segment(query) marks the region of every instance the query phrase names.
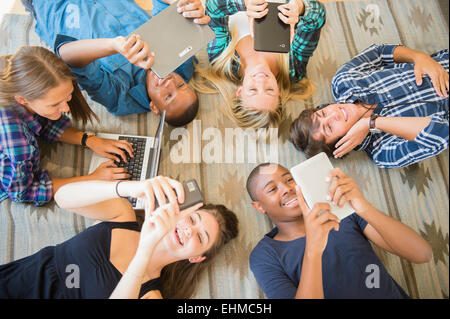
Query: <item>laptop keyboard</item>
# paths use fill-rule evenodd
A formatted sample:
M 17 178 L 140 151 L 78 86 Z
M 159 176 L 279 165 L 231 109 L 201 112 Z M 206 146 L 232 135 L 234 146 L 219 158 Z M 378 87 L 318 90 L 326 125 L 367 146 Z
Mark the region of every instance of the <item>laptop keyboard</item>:
M 130 157 L 126 151 L 125 153 L 127 156 L 127 160 L 126 164 L 123 160 L 114 163 L 119 167 L 124 167 L 131 176 L 130 180 L 140 180 L 142 172 L 143 162 L 144 157 L 145 147 L 147 140 L 146 138 L 133 137 L 125 136 L 119 136 L 119 140 L 126 140 L 133 144 L 134 158 Z M 137 198 L 128 198 L 128 199 L 134 208 L 136 203 Z

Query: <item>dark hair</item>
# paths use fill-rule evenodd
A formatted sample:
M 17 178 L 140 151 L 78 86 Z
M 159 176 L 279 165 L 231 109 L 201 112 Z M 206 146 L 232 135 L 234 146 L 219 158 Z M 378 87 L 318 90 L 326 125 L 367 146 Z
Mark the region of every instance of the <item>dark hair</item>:
M 199 101 L 197 96 L 196 94 L 196 98 L 194 102 L 189 106 L 186 109 L 180 116 L 172 118 L 168 118 L 166 114 L 166 122 L 172 126 L 176 127 L 180 127 L 188 124 L 193 121 L 196 116 L 198 112 L 199 106 Z
M 338 141 L 328 144 L 325 143 L 324 139 L 320 140 L 316 140 L 312 138 L 312 134 L 318 127 L 318 122 L 312 119 L 313 114 L 318 110 L 316 109 L 307 109 L 302 111 L 298 118 L 294 120 L 290 127 L 290 140 L 293 144 L 297 150 L 303 151 L 308 158 L 313 156 L 321 152 L 325 152 L 328 156 L 333 157 L 333 152 L 336 148 L 335 145 Z
M 259 174 L 259 173 L 261 169 L 270 165 L 280 165 L 267 162 L 258 165 L 252 170 L 247 179 L 246 186 L 247 191 L 252 201 L 257 201 L 257 197 L 253 187 L 254 181 Z
M 162 282 L 161 293 L 164 298 L 179 299 L 191 298 L 195 292 L 202 273 L 210 266 L 212 261 L 223 246 L 238 235 L 238 220 L 234 212 L 233 212 L 223 205 L 206 204 L 199 209 L 207 211 L 215 217 L 219 225 L 219 234 L 213 246 L 206 252 L 202 255 L 207 258 L 201 262 L 195 263 L 190 263 L 189 260 L 182 260 L 165 266 L 161 272 L 161 280 Z

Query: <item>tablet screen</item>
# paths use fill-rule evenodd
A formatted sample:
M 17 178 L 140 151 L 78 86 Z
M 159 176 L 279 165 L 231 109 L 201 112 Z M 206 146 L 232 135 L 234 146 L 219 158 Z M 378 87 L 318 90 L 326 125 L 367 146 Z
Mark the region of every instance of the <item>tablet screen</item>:
M 290 171 L 297 185 L 299 185 L 302 191 L 305 200 L 310 209 L 317 203 L 322 202 L 329 203 L 332 207 L 331 212 L 341 220 L 354 212 L 354 210 L 348 202 L 343 207 L 339 207 L 326 199 L 328 194 L 329 183 L 326 179 L 333 167 L 329 159 L 326 154 L 322 152 L 299 164 L 291 168 Z

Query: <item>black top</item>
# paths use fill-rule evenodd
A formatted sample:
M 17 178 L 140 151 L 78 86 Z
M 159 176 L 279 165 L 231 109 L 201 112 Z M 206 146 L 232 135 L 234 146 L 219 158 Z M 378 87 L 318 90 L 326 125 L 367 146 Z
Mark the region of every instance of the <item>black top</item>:
M 112 229 L 118 228 L 127 229 L 139 232 L 139 225 L 135 222 L 103 222 L 88 228 L 84 231 L 59 245 L 47 247 L 28 257 L 23 258 L 4 265 L 0 266 L 0 298 L 108 298 L 111 294 L 121 279 L 122 275 L 109 260 Z M 142 284 L 139 297 L 143 297 L 148 291 L 160 289 L 160 278 L 156 278 Z

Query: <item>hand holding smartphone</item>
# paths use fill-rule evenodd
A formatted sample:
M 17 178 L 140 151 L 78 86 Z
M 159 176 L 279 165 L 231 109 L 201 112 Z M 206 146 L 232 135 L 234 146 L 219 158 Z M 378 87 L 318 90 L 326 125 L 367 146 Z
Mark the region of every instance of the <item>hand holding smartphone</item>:
M 190 180 L 182 182 L 185 198 L 185 199 L 183 203 L 179 205 L 180 210 L 183 210 L 193 206 L 199 203 L 203 203 L 204 202 L 204 198 L 198 185 L 198 184 L 194 178 Z M 159 203 L 155 200 L 155 209 L 159 208 Z
M 182 183 L 183 185 L 185 196 L 185 201 L 180 206 L 180 210 L 183 210 L 193 206 L 199 203 L 204 203 L 204 199 L 200 189 L 195 179 L 191 179 Z

